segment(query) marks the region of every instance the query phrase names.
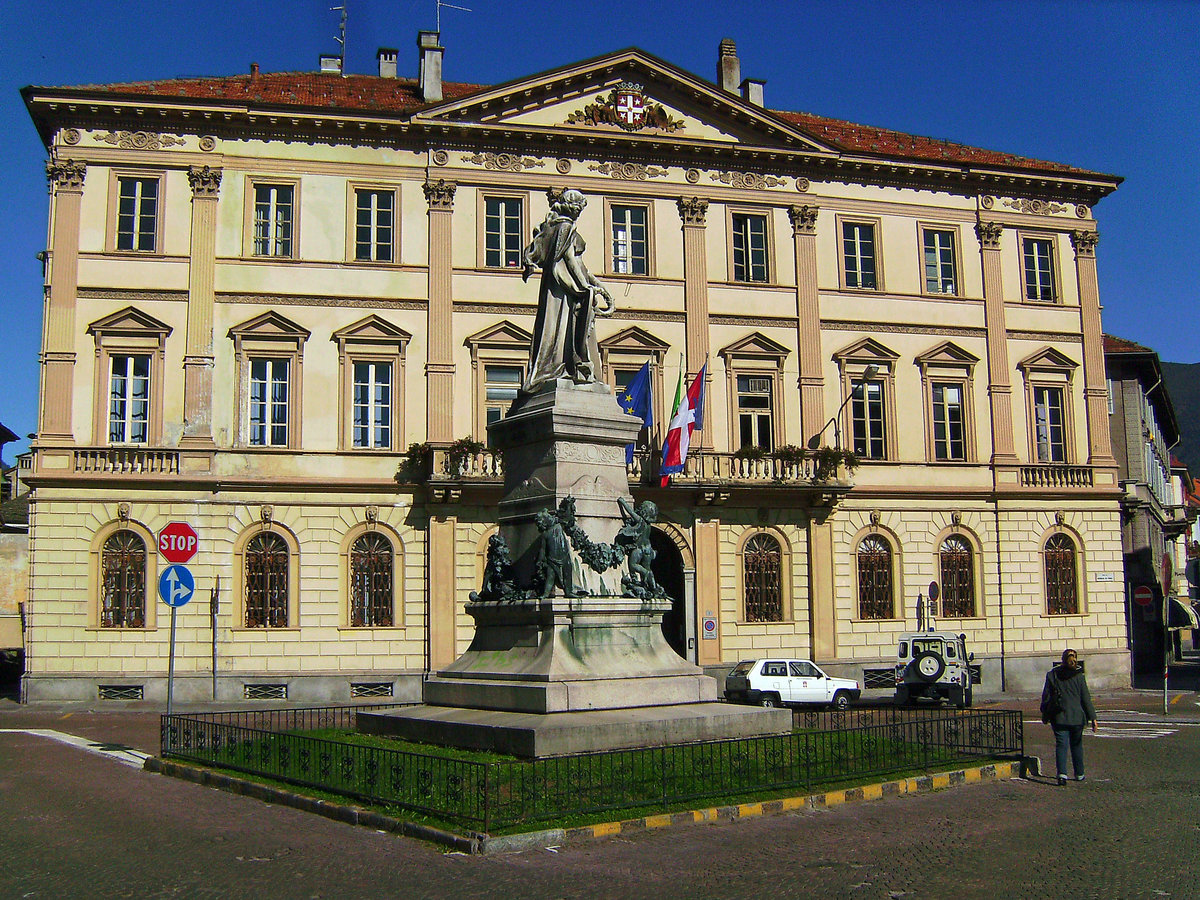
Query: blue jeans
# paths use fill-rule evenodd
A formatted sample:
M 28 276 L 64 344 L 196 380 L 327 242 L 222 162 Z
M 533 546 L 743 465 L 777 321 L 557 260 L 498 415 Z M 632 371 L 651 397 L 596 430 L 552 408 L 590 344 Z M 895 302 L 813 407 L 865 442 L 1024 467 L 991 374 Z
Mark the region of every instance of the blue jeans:
M 1069 746 L 1074 773 L 1077 778 L 1084 775 L 1084 767 L 1082 741 L 1084 726 L 1058 725 L 1053 725 L 1055 740 L 1055 750 L 1056 768 L 1058 776 L 1067 777 L 1067 758 Z

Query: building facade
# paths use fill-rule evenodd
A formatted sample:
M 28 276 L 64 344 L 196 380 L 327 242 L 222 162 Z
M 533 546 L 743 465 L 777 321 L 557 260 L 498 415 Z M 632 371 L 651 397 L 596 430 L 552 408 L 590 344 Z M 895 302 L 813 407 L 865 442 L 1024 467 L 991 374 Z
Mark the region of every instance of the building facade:
M 1178 628 L 1195 623 L 1195 616 L 1181 572 L 1185 555 L 1177 545 L 1196 521 L 1196 511 L 1186 502 L 1183 481 L 1187 471 L 1174 473 L 1171 451 L 1182 439 L 1175 411 L 1163 379 L 1159 358 L 1153 350 L 1107 334 L 1104 339 L 1109 394 L 1112 444 L 1124 493 L 1122 501 L 1122 527 L 1132 674 L 1161 676 L 1165 633 L 1163 618 L 1164 598 L 1169 598 L 1168 627 Z
M 1110 448 L 1092 207 L 1120 183 L 1112 176 L 764 106 L 762 82 L 741 79 L 733 42 L 722 42 L 716 84 L 632 49 L 493 87 L 443 83 L 437 34 L 421 34 L 419 79 L 398 78 L 396 51 L 379 51 L 379 75 L 270 74 L 23 91 L 48 152 L 51 189 L 40 420 L 32 468 L 31 591 L 26 620 L 26 699 L 164 695 L 169 615 L 154 593 L 163 566 L 154 537 L 167 522 L 188 521 L 200 535 L 195 599 L 178 611 L 177 696 L 331 701 L 363 696 L 419 697 L 422 675 L 454 660 L 473 630 L 463 608 L 495 526 L 503 460 L 486 448 L 486 427 L 509 407 L 525 372 L 537 290 L 521 278 L 520 252 L 557 191 L 579 188 L 590 201 L 579 223 L 590 266 L 617 300 L 597 328 L 607 379 L 619 389 L 648 361 L 657 422 L 628 465 L 633 495 L 659 503 L 656 571 L 675 599 L 667 635 L 679 653 L 712 670 L 767 652 L 811 656 L 828 669 L 860 678 L 891 669 L 897 634 L 915 628 L 917 604 L 938 581 L 937 627 L 967 634 L 987 692 L 1033 687 L 1067 643 L 1086 654 L 1094 685 L 1128 683 L 1117 465 Z M 706 412 L 683 474 L 661 487 L 657 456 L 675 387 L 707 364 Z

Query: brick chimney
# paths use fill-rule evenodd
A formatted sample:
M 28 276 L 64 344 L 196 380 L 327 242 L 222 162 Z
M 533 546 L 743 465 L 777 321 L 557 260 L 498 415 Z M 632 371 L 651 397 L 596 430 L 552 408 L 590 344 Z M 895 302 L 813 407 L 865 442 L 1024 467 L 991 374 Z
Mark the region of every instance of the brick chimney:
M 379 77 L 384 78 L 396 78 L 398 73 L 397 68 L 398 50 L 394 48 L 379 48 L 377 51 L 378 73 Z
M 420 95 L 424 102 L 436 102 L 442 100 L 442 65 L 444 50 L 439 43 L 440 34 L 435 31 L 419 31 L 417 43 L 420 55 L 419 78 Z
M 740 65 L 737 55 L 735 42 L 729 38 L 725 38 L 720 41 L 717 69 L 717 84 L 724 90 L 734 94 L 738 93 L 741 82 Z
M 744 99 L 750 103 L 759 107 L 764 107 L 764 92 L 765 80 L 757 79 L 744 79 L 741 84 L 741 94 Z

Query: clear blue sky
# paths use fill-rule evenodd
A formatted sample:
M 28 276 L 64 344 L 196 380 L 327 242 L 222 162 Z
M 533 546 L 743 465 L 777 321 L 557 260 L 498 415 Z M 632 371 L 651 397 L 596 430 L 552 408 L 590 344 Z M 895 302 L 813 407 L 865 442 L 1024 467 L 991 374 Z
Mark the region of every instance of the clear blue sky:
M 633 45 L 703 77 L 714 78 L 718 40 L 729 36 L 737 42 L 743 77 L 764 78 L 769 108 L 801 110 L 1121 175 L 1126 183 L 1095 209 L 1102 237 L 1097 251 L 1105 331 L 1150 346 L 1167 362 L 1200 362 L 1196 308 L 1199 233 L 1195 222 L 1200 194 L 1200 2 L 1136 0 L 955 0 L 818 0 L 717 2 L 454 0 L 472 12 L 442 9 L 445 80 L 492 84 Z M 253 60 L 265 71 L 315 70 L 319 53 L 337 52 L 338 0 L 227 0 L 187 6 L 155 0 L 5 0 L 0 52 L 0 161 L 0 282 L 5 328 L 0 420 L 22 436 L 36 428 L 42 275 L 35 254 L 45 246 L 47 207 L 43 149 L 17 92 L 23 84 L 62 85 L 246 73 Z M 378 46 L 399 47 L 401 75 L 416 75 L 416 31 L 435 27 L 435 0 L 343 0 L 348 7 L 347 71 L 370 74 Z

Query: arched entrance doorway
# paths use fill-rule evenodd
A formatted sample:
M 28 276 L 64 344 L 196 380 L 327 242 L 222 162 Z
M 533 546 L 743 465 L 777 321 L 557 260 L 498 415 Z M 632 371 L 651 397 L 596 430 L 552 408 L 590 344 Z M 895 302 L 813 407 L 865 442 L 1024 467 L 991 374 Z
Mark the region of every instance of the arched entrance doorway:
M 672 609 L 664 615 L 662 626 L 663 633 L 668 643 L 679 656 L 687 658 L 686 593 L 684 562 L 681 554 L 671 537 L 658 528 L 652 528 L 651 533 L 651 543 L 656 555 L 651 567 L 656 580 L 672 599 Z

